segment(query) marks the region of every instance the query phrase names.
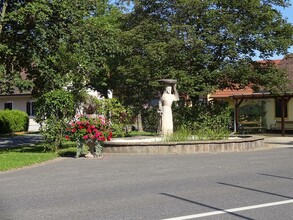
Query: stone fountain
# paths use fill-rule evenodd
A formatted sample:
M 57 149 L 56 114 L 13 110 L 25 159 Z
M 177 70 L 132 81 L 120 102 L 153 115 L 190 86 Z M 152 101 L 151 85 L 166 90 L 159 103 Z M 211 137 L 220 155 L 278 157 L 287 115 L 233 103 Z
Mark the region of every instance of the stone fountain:
M 159 132 L 162 137 L 121 138 L 117 138 L 104 143 L 104 152 L 106 153 L 149 154 L 189 154 L 203 152 L 220 152 L 243 151 L 252 151 L 270 148 L 264 144 L 264 137 L 256 136 L 252 136 L 232 137 L 227 140 L 205 141 L 194 141 L 168 142 L 164 141 L 164 136 L 168 135 L 173 133 L 173 128 L 172 103 L 179 100 L 179 96 L 177 90 L 176 91 L 177 80 L 171 79 L 163 79 L 158 81 L 164 86 L 164 92 L 160 95 L 159 106 L 160 121 Z

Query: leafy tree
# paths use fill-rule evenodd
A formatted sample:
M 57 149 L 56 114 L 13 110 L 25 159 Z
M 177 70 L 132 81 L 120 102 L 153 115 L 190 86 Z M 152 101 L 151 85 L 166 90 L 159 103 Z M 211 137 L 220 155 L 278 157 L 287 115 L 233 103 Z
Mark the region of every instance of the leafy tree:
M 109 80 L 111 80 L 111 62 L 115 62 L 116 55 L 119 54 L 121 49 L 118 41 L 119 31 L 117 31 L 119 11 L 116 7 L 110 5 L 108 1 L 100 0 L 66 0 L 62 1 L 58 0 L 40 0 L 36 1 L 14 0 L 5 0 L 0 2 L 0 10 L 1 14 L 0 21 L 0 79 L 1 81 L 0 92 L 12 93 L 15 86 L 21 89 L 28 89 L 33 88 L 34 95 L 41 95 L 53 89 L 59 89 L 71 83 L 77 91 L 84 87 L 90 87 L 95 88 L 100 87 L 104 91 L 106 87 L 109 87 Z M 23 80 L 21 76 L 26 77 L 28 81 Z
M 274 53 L 281 54 L 287 53 L 287 49 L 293 44 L 293 28 L 274 7 L 276 6 L 285 7 L 289 5 L 289 1 L 285 0 L 245 0 L 241 1 L 235 0 L 208 0 L 204 1 L 198 0 L 182 0 L 178 1 L 170 0 L 153 1 L 147 0 L 131 1 L 134 5 L 133 10 L 125 15 L 123 41 L 130 51 L 124 58 L 117 70 L 120 75 L 118 87 L 122 94 L 128 94 L 124 98 L 127 103 L 133 102 L 138 105 L 156 95 L 159 89 L 157 80 L 163 78 L 174 78 L 179 80 L 179 91 L 186 92 L 193 98 L 201 94 L 206 94 L 217 88 L 224 88 L 239 85 L 240 87 L 253 84 L 258 89 L 265 87 L 270 91 L 279 91 L 283 88 L 286 81 L 285 73 L 277 70 L 269 65 L 265 68 L 251 59 L 259 53 L 260 58 L 269 59 Z

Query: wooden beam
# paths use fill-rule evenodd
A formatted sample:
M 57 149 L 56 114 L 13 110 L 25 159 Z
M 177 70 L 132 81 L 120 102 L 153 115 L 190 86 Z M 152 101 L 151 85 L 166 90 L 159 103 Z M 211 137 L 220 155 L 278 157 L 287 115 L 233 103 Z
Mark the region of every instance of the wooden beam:
M 239 128 L 238 130 L 239 124 L 239 108 L 241 104 L 244 100 L 245 99 L 234 99 L 234 132 L 238 132 Z

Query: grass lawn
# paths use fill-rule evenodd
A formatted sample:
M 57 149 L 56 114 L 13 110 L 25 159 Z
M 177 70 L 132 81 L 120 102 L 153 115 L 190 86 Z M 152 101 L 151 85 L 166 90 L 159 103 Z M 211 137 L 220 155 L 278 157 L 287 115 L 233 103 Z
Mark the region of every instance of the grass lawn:
M 4 171 L 8 170 L 22 167 L 27 166 L 34 164 L 39 163 L 53 159 L 59 156 L 55 153 L 29 153 L 9 152 L 1 152 L 0 155 L 0 162 L 1 160 L 0 167 L 0 171 Z
M 24 146 L 13 148 L 8 148 L 0 149 L 0 171 L 3 171 L 22 167 L 27 166 L 34 164 L 39 163 L 56 158 L 58 154 L 54 152 L 45 152 L 44 149 L 41 144 L 38 144 L 34 146 Z
M 73 147 L 74 143 L 70 142 L 64 142 L 63 147 L 56 152 L 46 151 L 43 143 L 39 143 L 33 146 L 23 146 L 12 148 L 4 148 L 0 149 L 0 172 L 27 166 L 39 163 L 46 161 L 51 160 L 58 157 L 73 157 L 75 154 L 77 148 Z
M 62 144 L 62 148 L 57 150 L 57 152 L 48 151 L 44 145 L 44 143 L 39 143 L 35 145 L 31 146 L 22 146 L 11 148 L 0 148 L 0 172 L 23 167 L 39 163 L 46 161 L 51 160 L 58 157 L 74 157 L 76 153 L 75 142 L 65 141 Z M 142 135 L 147 136 L 153 136 L 155 133 L 141 132 L 131 132 L 131 136 L 138 136 Z M 1 135 L 6 137 L 11 135 Z M 21 133 L 16 135 L 22 135 Z

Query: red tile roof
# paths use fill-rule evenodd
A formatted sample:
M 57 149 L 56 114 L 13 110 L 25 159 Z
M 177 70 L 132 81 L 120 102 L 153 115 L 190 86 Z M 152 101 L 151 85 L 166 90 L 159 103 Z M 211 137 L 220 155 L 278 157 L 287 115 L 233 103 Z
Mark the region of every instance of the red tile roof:
M 217 99 L 218 98 L 226 98 L 230 97 L 234 95 L 249 95 L 253 93 L 254 92 L 252 88 L 248 87 L 246 87 L 242 89 L 231 89 L 217 90 L 214 92 L 210 94 L 209 98 Z
M 286 70 L 288 72 L 288 76 L 291 82 L 289 87 L 293 89 L 293 55 L 291 56 L 287 56 L 282 59 L 272 60 L 260 60 L 256 62 L 263 64 L 267 64 L 270 63 L 275 65 Z M 210 94 L 209 98 L 217 99 L 218 98 L 226 98 L 230 97 L 234 95 L 249 95 L 254 93 L 253 89 L 249 87 L 246 87 L 242 89 L 229 89 L 217 90 L 214 92 Z
M 274 60 L 263 60 L 255 61 L 259 63 L 265 64 L 269 63 L 277 65 L 277 66 L 281 63 L 282 59 L 278 59 Z

